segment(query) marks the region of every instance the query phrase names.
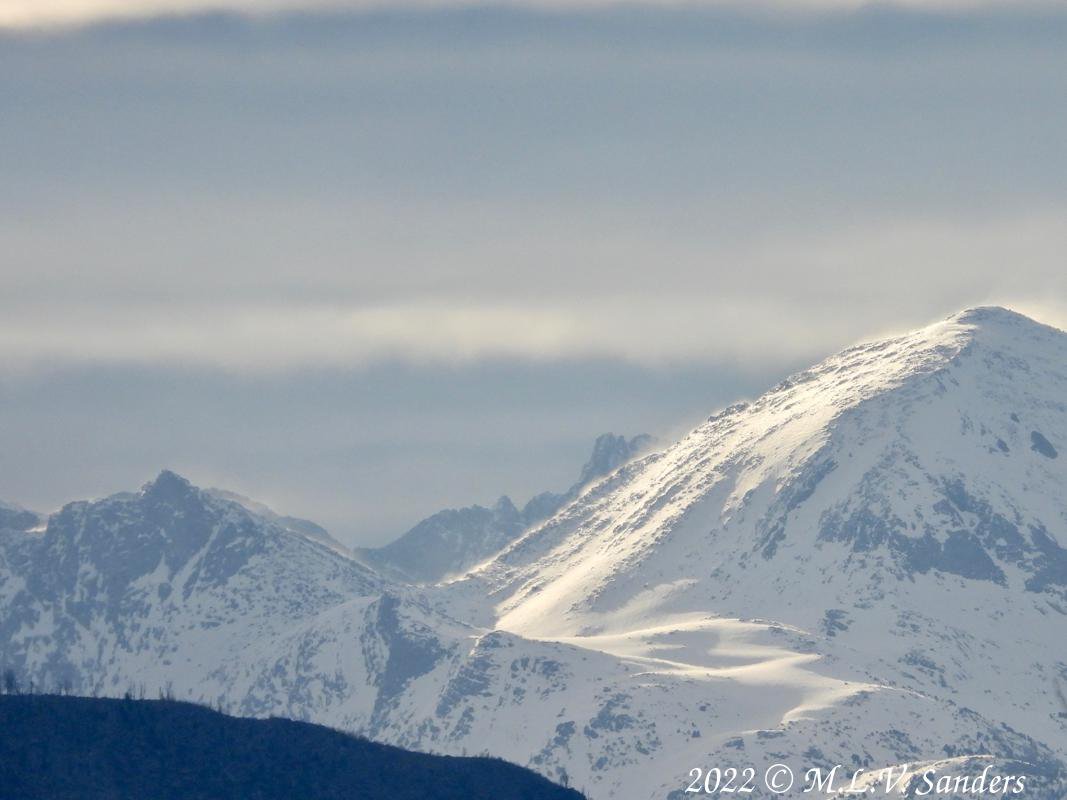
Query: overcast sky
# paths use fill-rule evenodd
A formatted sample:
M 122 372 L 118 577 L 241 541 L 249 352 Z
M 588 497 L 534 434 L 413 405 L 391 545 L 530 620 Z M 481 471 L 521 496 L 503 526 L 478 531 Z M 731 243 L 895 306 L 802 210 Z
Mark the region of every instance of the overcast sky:
M 922 325 L 968 305 L 999 301 L 1062 326 L 1067 316 L 1067 9 L 1063 4 L 915 3 L 873 8 L 827 1 L 742 12 L 722 4 L 500 3 L 495 6 L 366 11 L 367 3 L 213 3 L 228 12 L 158 17 L 153 12 L 199 10 L 204 2 L 0 1 L 0 155 L 0 497 L 45 510 L 69 499 L 136 487 L 165 465 L 322 522 L 348 542 L 381 542 L 439 508 L 564 487 L 575 477 L 594 435 L 607 430 L 669 434 L 857 339 Z M 136 19 L 56 27 L 134 11 Z M 250 6 L 280 13 L 243 16 Z
M 432 10 L 468 8 L 536 9 L 554 11 L 581 11 L 641 7 L 660 9 L 742 8 L 803 13 L 815 11 L 849 11 L 871 7 L 890 7 L 915 10 L 958 11 L 1019 7 L 1056 8 L 1058 0 L 879 0 L 716 0 L 478 0 L 5 0 L 0 6 L 0 26 L 20 28 L 93 23 L 103 20 L 138 19 L 166 14 L 191 14 L 222 11 L 246 14 L 272 14 L 296 11 L 329 11 Z

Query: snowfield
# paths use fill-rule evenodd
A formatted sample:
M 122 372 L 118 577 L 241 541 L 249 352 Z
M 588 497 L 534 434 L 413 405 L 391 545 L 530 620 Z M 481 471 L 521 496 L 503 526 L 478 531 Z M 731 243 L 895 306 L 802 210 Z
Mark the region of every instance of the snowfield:
M 1027 799 L 1063 800 L 1067 787 L 1067 335 L 1000 308 L 978 308 L 907 335 L 851 348 L 783 382 L 756 401 L 727 408 L 666 449 L 640 458 L 585 486 L 578 496 L 460 579 L 420 588 L 385 578 L 337 547 L 166 472 L 138 492 L 67 505 L 41 530 L 0 531 L 0 662 L 41 685 L 107 694 L 171 687 L 178 698 L 201 699 L 245 715 L 279 714 L 319 722 L 416 749 L 455 754 L 491 753 L 565 781 L 598 799 L 683 797 L 693 767 L 823 766 L 981 768 L 988 764 L 1028 777 Z

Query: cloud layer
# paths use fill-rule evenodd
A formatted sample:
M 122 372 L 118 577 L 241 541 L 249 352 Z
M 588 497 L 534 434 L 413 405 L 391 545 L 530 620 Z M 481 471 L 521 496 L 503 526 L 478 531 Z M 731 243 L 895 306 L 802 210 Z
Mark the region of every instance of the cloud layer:
M 996 220 L 909 220 L 766 238 L 746 245 L 694 247 L 666 232 L 641 240 L 576 237 L 522 256 L 522 244 L 500 251 L 484 243 L 436 251 L 437 280 L 414 271 L 408 278 L 374 266 L 336 272 L 309 259 L 251 260 L 228 271 L 179 252 L 189 265 L 174 282 L 157 273 L 153 285 L 138 281 L 137 268 L 81 272 L 56 258 L 56 267 L 10 279 L 0 323 L 0 358 L 14 370 L 87 364 L 194 365 L 241 372 L 274 372 L 312 367 L 350 368 L 395 361 L 417 364 L 464 364 L 487 360 L 570 361 L 612 359 L 649 366 L 691 363 L 750 364 L 762 369 L 813 359 L 862 338 L 925 323 L 970 304 L 1008 303 L 1058 325 L 1066 321 L 1067 278 L 1059 266 L 1067 246 L 1064 210 Z
M 70 30 L 0 36 L 0 495 L 44 510 L 68 499 L 135 487 L 165 466 L 205 483 L 228 486 L 325 523 L 350 542 L 382 541 L 438 508 L 567 486 L 597 432 L 672 432 L 852 341 L 926 323 L 966 306 L 999 301 L 1063 324 L 1067 242 L 1067 13 L 1027 5 L 931 14 L 883 6 L 855 14 L 755 14 L 704 4 L 662 10 L 648 4 L 578 14 L 478 8 L 457 11 L 164 18 Z M 6 1 L 3 13 L 70 19 L 103 7 Z

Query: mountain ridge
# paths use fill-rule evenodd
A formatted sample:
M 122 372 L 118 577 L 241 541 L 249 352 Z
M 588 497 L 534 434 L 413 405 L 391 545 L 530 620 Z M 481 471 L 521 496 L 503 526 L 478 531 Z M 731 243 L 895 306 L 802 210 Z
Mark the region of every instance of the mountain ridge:
M 1000 765 L 1029 764 L 1028 797 L 1060 800 L 1067 789 L 1067 715 L 1060 688 L 1067 679 L 1067 642 L 1056 634 L 1067 616 L 1067 499 L 1062 494 L 1067 468 L 1067 335 L 1002 310 L 972 309 L 918 331 L 851 347 L 780 383 L 758 399 L 718 412 L 671 446 L 624 463 L 465 576 L 440 586 L 403 586 L 246 510 L 166 480 L 155 493 L 119 495 L 53 515 L 44 534 L 0 532 L 0 660 L 43 682 L 70 676 L 76 690 L 118 691 L 129 684 L 174 682 L 177 697 L 225 701 L 246 716 L 277 714 L 318 721 L 408 747 L 455 753 L 482 749 L 584 788 L 593 798 L 682 796 L 692 766 L 734 763 L 859 763 L 873 768 L 994 757 Z M 179 533 L 198 546 L 188 555 L 166 561 Z M 59 591 L 40 591 L 40 573 L 52 571 Z
M 578 480 L 562 493 L 543 492 L 530 499 L 520 511 L 506 494 L 501 496 L 491 508 L 475 505 L 457 509 L 445 509 L 423 520 L 392 542 L 382 547 L 357 549 L 353 555 L 394 578 L 424 583 L 434 583 L 459 574 L 495 555 L 528 528 L 550 517 L 594 482 L 605 476 L 652 446 L 655 440 L 646 433 L 629 438 L 605 432 L 596 438 L 590 457 L 583 466 Z
M 990 327 L 1044 337 L 1064 334 L 1003 309 L 978 308 L 965 311 L 916 333 L 878 342 L 858 345 L 784 380 L 753 403 L 732 406 L 695 429 L 661 456 L 639 462 L 638 467 L 653 479 L 670 485 L 670 492 L 679 493 L 685 486 L 694 502 L 704 494 L 699 480 L 716 480 L 707 471 L 713 467 L 721 472 L 723 466 L 715 463 L 715 453 L 727 453 L 734 462 L 738 461 L 737 447 L 748 447 L 735 484 L 723 502 L 726 515 L 742 504 L 749 492 L 763 491 L 782 495 L 779 502 L 785 512 L 804 501 L 837 466 L 823 448 L 841 430 L 847 430 L 858 414 L 884 415 L 886 408 L 909 409 L 929 394 L 944 391 L 944 372 L 988 338 Z M 508 562 L 524 563 L 526 551 L 543 552 L 554 543 L 534 547 L 534 539 L 561 535 L 548 525 L 529 531 L 485 569 L 509 573 Z M 781 540 L 783 530 L 768 518 L 758 538 L 765 555 L 772 555 Z M 1025 435 L 1048 441 L 1036 427 Z M 657 502 L 672 507 L 662 488 Z M 636 546 L 657 540 L 654 531 Z M 674 502 L 673 511 L 681 514 L 687 506 Z M 1059 352 L 1067 359 L 1067 346 L 1060 342 Z M 800 466 L 810 462 L 814 468 L 806 473 Z M 778 484 L 782 481 L 791 483 L 787 492 Z M 684 469 L 692 474 L 671 477 Z M 553 613 L 544 613 L 547 618 L 558 619 Z M 564 525 L 562 536 L 571 535 Z M 844 371 L 847 380 L 836 379 Z
M 1067 510 L 1060 490 L 1066 477 L 1055 447 L 1067 440 L 1067 334 L 1005 310 L 980 308 L 963 312 L 912 334 L 855 346 L 787 379 L 759 399 L 715 415 L 661 455 L 634 463 L 619 486 L 520 538 L 476 576 L 495 602 L 498 626 L 523 636 L 596 646 L 619 655 L 665 658 L 667 631 L 690 630 L 685 660 L 671 655 L 676 668 L 696 669 L 716 663 L 716 623 L 704 616 L 766 620 L 798 630 L 821 633 L 816 673 L 829 677 L 877 676 L 875 693 L 893 687 L 953 701 L 964 695 L 971 709 L 1049 743 L 1067 741 L 1067 715 L 1059 715 L 1058 686 L 1067 676 L 1067 650 L 1050 633 L 1051 618 L 1067 617 Z M 827 696 L 814 693 L 782 717 L 783 721 L 827 703 Z

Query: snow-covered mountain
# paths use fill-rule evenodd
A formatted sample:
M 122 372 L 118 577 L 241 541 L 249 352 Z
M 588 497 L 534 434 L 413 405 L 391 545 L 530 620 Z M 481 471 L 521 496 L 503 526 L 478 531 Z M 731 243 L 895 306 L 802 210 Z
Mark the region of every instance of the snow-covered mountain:
M 354 555 L 385 574 L 403 580 L 425 583 L 433 583 L 465 571 L 499 552 L 521 534 L 529 525 L 524 515 L 507 496 L 501 496 L 491 508 L 475 505 L 458 509 L 442 510 L 423 520 L 396 540 L 382 547 L 358 549 Z
M 220 499 L 235 502 L 254 514 L 267 520 L 290 532 L 320 543 L 343 554 L 350 554 L 350 550 L 330 534 L 325 528 L 310 520 L 279 514 L 266 505 L 238 493 L 222 489 L 213 488 L 205 490 L 207 493 Z
M 501 496 L 491 509 L 478 505 L 441 511 L 422 521 L 396 540 L 382 547 L 357 550 L 356 557 L 386 574 L 400 579 L 424 583 L 433 583 L 464 572 L 498 553 L 528 528 L 548 518 L 594 481 L 610 473 L 652 446 L 653 438 L 645 433 L 631 438 L 605 433 L 596 438 L 590 458 L 583 467 L 578 481 L 563 493 L 544 492 L 529 500 L 520 511 L 508 496 Z
M 1067 444 L 1067 334 L 1003 309 L 980 307 L 911 334 L 851 348 L 780 384 L 755 402 L 728 407 L 665 451 L 635 462 L 511 546 L 475 578 L 495 601 L 494 624 L 519 635 L 564 641 L 657 665 L 652 670 L 710 677 L 787 693 L 763 713 L 743 715 L 751 727 L 775 729 L 780 752 L 801 752 L 803 742 L 846 763 L 850 752 L 824 746 L 808 721 L 868 717 L 871 730 L 850 742 L 867 764 L 927 756 L 973 752 L 977 745 L 949 737 L 932 750 L 917 743 L 930 724 L 960 714 L 1033 737 L 1051 749 L 1040 761 L 1059 771 L 1067 751 L 1067 502 L 1067 460 L 1058 454 Z M 750 637 L 778 631 L 797 637 L 775 660 L 748 651 Z M 895 710 L 920 700 L 913 722 L 893 722 Z M 731 728 L 709 723 L 727 736 Z
M 1067 792 L 1067 492 L 1067 335 L 1002 309 L 972 309 L 914 333 L 855 347 L 789 379 L 752 403 L 726 408 L 665 450 L 639 458 L 587 486 L 561 508 L 460 580 L 424 589 L 392 583 L 346 555 L 166 472 L 138 493 L 69 505 L 49 519 L 46 531 L 0 532 L 0 663 L 42 683 L 69 682 L 78 690 L 120 694 L 130 686 L 172 684 L 176 697 L 220 701 L 238 714 L 286 714 L 360 732 L 404 746 L 457 754 L 490 752 L 581 788 L 595 798 L 683 797 L 692 767 L 854 766 L 931 765 L 950 771 L 993 761 L 1000 770 L 1028 775 L 1026 798 L 1061 800 Z
M 17 505 L 0 501 L 0 530 L 13 530 L 24 531 L 39 526 L 43 521 L 41 515 Z
M 217 656 L 237 645 L 249 646 L 352 597 L 379 593 L 382 581 L 373 572 L 324 546 L 192 485 L 166 470 L 137 493 L 122 493 L 99 501 L 71 503 L 50 517 L 44 532 L 0 532 L 0 661 L 44 685 L 68 684 L 81 691 L 109 692 L 127 688 L 135 678 L 158 687 L 185 671 L 218 668 Z

